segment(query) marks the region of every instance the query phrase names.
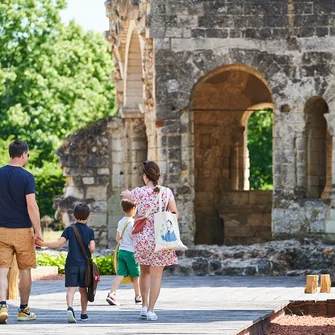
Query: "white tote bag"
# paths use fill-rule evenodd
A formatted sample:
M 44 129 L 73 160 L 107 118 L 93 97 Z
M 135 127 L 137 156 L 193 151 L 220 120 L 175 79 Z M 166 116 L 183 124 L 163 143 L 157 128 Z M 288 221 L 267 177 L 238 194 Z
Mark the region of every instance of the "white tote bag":
M 155 240 L 155 253 L 162 250 L 175 249 L 180 249 L 184 250 L 188 248 L 181 242 L 180 236 L 179 227 L 176 214 L 167 211 L 163 212 L 162 209 L 162 193 L 164 192 L 164 188 L 160 186 L 159 199 L 159 212 L 154 214 Z

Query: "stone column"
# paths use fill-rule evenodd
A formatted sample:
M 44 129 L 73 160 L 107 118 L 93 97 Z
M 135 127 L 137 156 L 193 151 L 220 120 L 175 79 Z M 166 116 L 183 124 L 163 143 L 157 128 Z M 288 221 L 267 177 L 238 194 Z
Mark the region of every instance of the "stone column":
M 326 118 L 328 126 L 329 133 L 332 138 L 332 183 L 330 195 L 330 205 L 328 208 L 326 217 L 325 232 L 328 233 L 335 233 L 335 183 L 334 185 L 335 177 L 335 133 L 334 129 L 335 123 L 335 115 L 327 114 L 324 115 L 325 119 Z
M 292 122 L 294 127 L 294 143 L 295 165 L 295 192 L 298 192 L 301 197 L 306 197 L 306 188 L 307 182 L 306 177 L 307 173 L 306 168 L 306 133 L 305 135 L 306 122 L 304 112 L 304 105 L 301 104 L 296 107 L 296 112 L 293 116 Z
M 234 190 L 238 190 L 239 188 L 239 143 L 237 142 L 233 142 L 231 146 L 231 189 Z

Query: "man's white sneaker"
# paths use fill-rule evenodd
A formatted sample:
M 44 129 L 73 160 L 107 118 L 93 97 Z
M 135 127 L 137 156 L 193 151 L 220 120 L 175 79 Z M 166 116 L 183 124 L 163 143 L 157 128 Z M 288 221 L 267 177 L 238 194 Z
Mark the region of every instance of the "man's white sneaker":
M 148 309 L 149 308 L 145 306 L 143 307 L 142 308 L 140 312 L 140 318 L 144 318 L 145 320 L 147 317 Z
M 148 311 L 147 314 L 147 320 L 150 321 L 156 321 L 158 318 L 155 312 Z

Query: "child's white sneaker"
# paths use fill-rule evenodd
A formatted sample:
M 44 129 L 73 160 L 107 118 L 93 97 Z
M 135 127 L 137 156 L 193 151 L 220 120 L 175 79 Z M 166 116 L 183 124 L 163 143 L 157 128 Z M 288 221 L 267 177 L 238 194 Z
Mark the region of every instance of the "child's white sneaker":
M 140 318 L 144 318 L 145 320 L 147 317 L 148 309 L 149 308 L 145 306 L 143 307 L 142 308 L 140 312 Z
M 107 296 L 106 301 L 111 305 L 119 306 L 120 305 L 116 298 L 116 295 L 111 293 L 110 292 Z
M 155 312 L 148 311 L 147 314 L 147 320 L 150 321 L 156 321 L 158 318 Z

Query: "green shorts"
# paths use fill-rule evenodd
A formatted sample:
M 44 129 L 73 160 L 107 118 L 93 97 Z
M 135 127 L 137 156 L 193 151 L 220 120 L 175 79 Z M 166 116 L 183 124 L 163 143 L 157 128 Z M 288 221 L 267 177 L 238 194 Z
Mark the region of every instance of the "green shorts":
M 131 278 L 139 277 L 140 275 L 140 268 L 138 264 L 136 262 L 134 257 L 134 253 L 129 251 L 123 250 L 119 250 L 117 257 L 118 263 L 117 275 L 126 277 L 126 276 L 130 275 Z

